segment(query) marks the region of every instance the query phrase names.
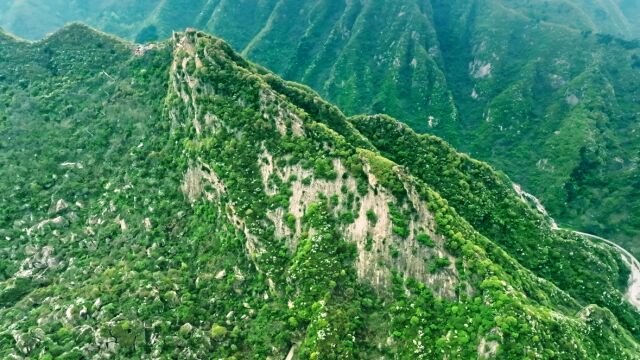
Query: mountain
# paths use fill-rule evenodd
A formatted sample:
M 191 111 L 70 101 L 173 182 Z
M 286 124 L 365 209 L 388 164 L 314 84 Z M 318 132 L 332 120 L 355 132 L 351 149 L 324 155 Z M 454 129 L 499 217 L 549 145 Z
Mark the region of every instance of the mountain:
M 297 16 L 304 16 L 312 10 L 335 15 L 345 9 L 356 17 L 363 8 L 383 8 L 397 5 L 385 0 L 369 0 L 356 2 L 320 0 L 296 5 L 293 1 L 281 0 L 247 1 L 205 0 L 190 1 L 176 0 L 117 1 L 113 0 L 81 2 L 66 2 L 59 0 L 16 0 L 0 3 L 1 12 L 0 19 L 11 31 L 33 40 L 42 38 L 68 22 L 83 20 L 105 27 L 110 31 L 129 37 L 155 34 L 165 38 L 181 26 L 197 26 L 212 31 L 227 31 L 229 37 L 246 45 L 262 30 L 271 31 L 270 26 L 265 26 L 270 19 L 282 21 L 288 10 L 302 10 Z M 468 2 L 467 7 L 491 8 L 494 12 L 498 8 L 523 18 L 529 18 L 564 27 L 609 34 L 628 39 L 639 37 L 640 26 L 636 20 L 640 10 L 638 3 L 632 0 L 606 0 L 602 1 L 584 0 L 579 1 L 557 0 L 538 2 L 490 0 Z M 398 2 L 406 11 L 417 5 L 423 10 L 430 10 L 437 0 L 420 3 L 415 1 L 402 0 Z M 245 22 L 243 29 L 238 22 Z
M 506 176 L 456 150 L 435 136 L 421 135 L 388 116 L 347 116 L 305 86 L 286 81 L 237 54 L 224 41 L 195 30 L 175 33 L 169 40 L 140 47 L 75 23 L 36 43 L 0 34 L 0 237 L 0 357 L 7 358 L 79 359 L 84 358 L 286 358 L 291 359 L 374 358 L 637 359 L 640 351 L 640 314 L 626 293 L 630 271 L 615 247 L 552 226 L 551 220 L 529 205 Z
M 309 1 L 275 0 L 253 1 L 199 0 L 195 1 L 166 0 L 81 2 L 26 0 L 0 3 L 0 25 L 25 38 L 38 39 L 69 21 L 81 20 L 106 31 L 140 42 L 168 38 L 173 31 L 191 27 L 206 30 L 226 40 L 246 57 L 265 66 L 286 79 L 305 83 L 350 115 L 385 113 L 402 120 L 415 130 L 441 136 L 457 148 L 490 163 L 542 200 L 549 212 L 561 225 L 608 237 L 640 256 L 640 224 L 635 214 L 640 207 L 638 160 L 640 143 L 637 139 L 639 104 L 636 93 L 640 85 L 640 41 L 639 2 L 622 0 L 593 1 L 589 0 L 518 1 L 486 0 L 462 1 L 371 0 L 361 1 L 323 0 Z
M 596 34 L 542 21 L 524 20 L 517 14 L 497 8 L 479 7 L 460 12 L 461 7 L 452 2 L 437 9 L 435 13 L 450 12 L 450 16 L 438 27 L 453 40 L 441 42 L 456 45 L 447 49 L 443 47 L 445 62 L 452 70 L 447 74 L 463 74 L 461 70 L 468 66 L 471 76 L 450 76 L 448 80 L 460 110 L 464 130 L 443 135 L 448 141 L 504 170 L 531 192 L 539 196 L 550 212 L 561 224 L 612 237 L 634 251 L 638 251 L 638 224 L 632 213 L 638 206 L 637 180 L 638 142 L 635 136 L 638 112 L 637 88 L 640 83 L 639 42 L 622 40 L 609 35 Z M 475 19 L 469 30 L 467 18 L 473 14 Z

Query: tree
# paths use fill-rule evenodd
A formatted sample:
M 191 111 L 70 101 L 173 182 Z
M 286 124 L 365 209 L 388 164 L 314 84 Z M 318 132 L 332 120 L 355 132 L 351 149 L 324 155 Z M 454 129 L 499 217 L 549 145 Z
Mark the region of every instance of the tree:
M 216 324 L 214 324 L 211 329 L 211 336 L 216 340 L 221 340 L 227 333 L 228 332 L 226 328 L 220 325 Z

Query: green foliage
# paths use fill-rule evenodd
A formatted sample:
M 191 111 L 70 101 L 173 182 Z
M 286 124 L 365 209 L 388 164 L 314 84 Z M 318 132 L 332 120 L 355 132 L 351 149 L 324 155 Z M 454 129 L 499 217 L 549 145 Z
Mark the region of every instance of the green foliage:
M 452 264 L 451 263 L 449 259 L 445 257 L 439 257 L 437 258 L 428 260 L 429 266 L 429 272 L 434 273 L 438 272 L 439 271 L 444 268 L 448 267 Z
M 378 220 L 378 218 L 374 210 L 373 209 L 369 209 L 368 211 L 367 209 L 366 215 L 369 222 L 373 224 L 376 224 Z
M 365 244 L 365 250 L 367 251 L 371 251 L 373 247 L 373 238 L 371 236 L 367 236 Z
M 330 159 L 317 158 L 314 163 L 314 173 L 317 178 L 329 180 L 335 180 L 337 174 L 334 169 Z
M 350 224 L 354 222 L 355 221 L 355 217 L 353 213 L 349 211 L 345 212 L 343 212 L 340 216 L 340 221 L 344 224 Z
M 638 319 L 627 303 L 615 304 L 614 298 L 622 298 L 626 285 L 619 286 L 628 280 L 628 274 L 618 272 L 626 267 L 620 263 L 617 250 L 597 245 L 587 241 L 579 241 L 571 235 L 551 231 L 545 223 L 550 220 L 544 218 L 534 209 L 521 200 L 513 190 L 510 180 L 505 176 L 495 172 L 487 165 L 455 152 L 449 145 L 436 137 L 416 134 L 405 126 L 398 126 L 395 120 L 382 116 L 352 118 L 354 125 L 386 156 L 407 168 L 410 173 L 428 183 L 454 207 L 458 213 L 481 233 L 494 241 L 524 266 L 544 278 L 551 281 L 585 304 L 595 303 L 608 308 L 623 322 L 630 331 L 637 333 Z M 454 230 L 455 217 L 436 213 L 436 221 L 442 230 L 449 231 L 447 245 L 458 250 L 465 241 L 463 235 Z M 601 260 L 597 269 L 590 259 L 595 252 Z
M 1 261 L 0 358 L 184 358 L 285 358 L 295 343 L 296 358 L 332 359 L 477 357 L 481 340 L 496 341 L 500 358 L 634 359 L 638 347 L 633 330 L 637 315 L 620 303 L 620 279 L 628 275 L 616 252 L 569 234 L 554 234 L 543 220 L 517 199 L 502 176 L 430 138 L 417 136 L 389 118 L 369 130 L 360 122 L 350 123 L 339 111 L 302 86 L 288 83 L 243 59 L 218 39 L 191 30 L 136 56 L 130 45 L 76 25 L 39 43 L 8 41 L 0 48 L 0 115 L 8 118 L 0 137 L 0 203 L 0 257 Z M 420 232 L 432 228 L 440 244 L 430 244 Z M 393 235 L 375 233 L 390 220 Z M 355 216 L 369 210 L 367 221 L 354 224 Z M 366 168 L 378 179 L 376 187 L 368 183 Z M 376 131 L 390 134 L 383 147 Z M 338 179 L 336 162 L 346 170 Z M 389 203 L 372 207 L 381 197 Z M 422 247 L 407 240 L 413 235 Z M 604 289 L 608 297 L 594 297 Z M 590 277 L 595 283 L 577 282 Z
M 24 0 L 16 7 L 8 0 L 0 10 L 0 24 L 12 32 L 30 39 L 41 39 L 65 23 L 81 20 L 108 32 L 141 42 L 169 38 L 172 32 L 194 27 L 219 35 L 256 62 L 262 63 L 282 76 L 305 83 L 349 113 L 386 113 L 401 119 L 416 130 L 441 136 L 458 148 L 492 164 L 542 199 L 553 216 L 566 225 L 612 238 L 639 255 L 640 247 L 634 240 L 640 232 L 640 223 L 630 210 L 640 205 L 637 189 L 638 141 L 627 135 L 637 132 L 639 107 L 635 94 L 638 87 L 639 50 L 640 8 L 632 1 L 579 1 L 553 0 L 541 2 L 497 0 L 483 6 L 463 1 L 431 0 L 425 4 L 414 0 L 378 1 L 375 6 L 331 1 L 310 2 L 270 0 L 232 3 L 220 6 L 219 0 L 209 2 L 108 0 L 93 4 L 60 0 Z M 312 100 L 318 98 L 307 86 L 287 84 L 257 67 L 256 72 L 266 73 L 265 80 L 318 121 L 324 122 L 355 146 L 370 149 L 366 141 L 341 120 L 341 113 L 326 103 L 316 107 Z M 587 171 L 581 170 L 581 149 L 588 145 L 602 161 Z M 55 72 L 58 66 L 43 56 L 40 62 Z M 320 165 L 320 178 L 334 176 L 329 168 Z M 27 87 L 25 78 L 15 80 L 22 88 Z M 0 128 L 7 122 L 0 116 Z M 3 33 L 2 40 L 12 38 Z M 196 63 L 189 62 L 191 72 Z
M 220 341 L 221 340 L 226 336 L 228 332 L 226 328 L 223 326 L 216 324 L 214 324 L 211 328 L 210 332 L 211 336 L 214 340 Z
M 17 278 L 12 283 L 4 282 L 4 287 L 0 292 L 0 307 L 6 307 L 11 306 L 18 302 L 22 298 L 33 290 L 34 286 L 33 282 L 27 278 Z
M 285 221 L 290 230 L 294 230 L 296 225 L 296 220 L 297 222 L 295 215 L 288 213 L 285 218 Z
M 392 232 L 402 238 L 405 238 L 409 236 L 409 222 L 404 213 L 397 207 L 395 203 L 388 203 L 389 211 L 393 226 L 392 227 Z
M 428 247 L 434 247 L 435 245 L 434 241 L 431 238 L 428 234 L 424 233 L 419 233 L 416 237 L 416 241 L 421 244 Z
M 373 152 L 363 149 L 359 149 L 360 156 L 364 157 L 371 168 L 371 171 L 376 177 L 386 188 L 390 189 L 393 195 L 400 199 L 404 198 L 406 196 L 406 192 L 398 174 L 395 169 L 396 164 L 388 159 L 378 155 Z

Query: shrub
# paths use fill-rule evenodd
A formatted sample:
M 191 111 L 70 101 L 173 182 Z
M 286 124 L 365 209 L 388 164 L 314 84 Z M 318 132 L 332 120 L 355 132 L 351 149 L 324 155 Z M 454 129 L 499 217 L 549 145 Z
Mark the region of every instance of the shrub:
M 368 220 L 373 224 L 377 223 L 378 218 L 374 210 L 371 209 L 367 211 L 366 215 Z
M 427 233 L 421 233 L 417 235 L 416 240 L 419 243 L 425 246 L 432 247 L 436 246 L 434 242 Z
M 216 324 L 214 324 L 211 329 L 211 337 L 217 340 L 219 340 L 226 336 L 227 332 L 228 332 L 226 328 L 220 325 Z

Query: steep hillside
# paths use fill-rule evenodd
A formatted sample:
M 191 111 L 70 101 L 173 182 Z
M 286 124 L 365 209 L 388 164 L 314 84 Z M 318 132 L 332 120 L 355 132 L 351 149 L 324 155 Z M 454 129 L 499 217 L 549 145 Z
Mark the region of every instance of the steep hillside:
M 573 235 L 551 232 L 548 221 L 518 197 L 505 176 L 453 150 L 439 139 L 418 134 L 388 117 L 349 119 L 305 86 L 287 82 L 242 58 L 222 41 L 194 30 L 176 34 L 168 41 L 141 48 L 74 24 L 38 43 L 28 43 L 6 36 L 0 36 L 0 140 L 1 216 L 0 269 L 0 357 L 47 358 L 268 358 L 311 359 L 396 357 L 401 358 L 470 358 L 637 359 L 640 316 L 623 297 L 629 272 L 615 249 Z M 381 139 L 380 132 L 398 132 L 397 140 Z
M 133 37 L 152 26 L 156 29 L 146 35 L 156 34 L 165 37 L 181 26 L 197 26 L 210 30 L 227 31 L 235 39 L 245 45 L 267 25 L 271 13 L 277 13 L 292 5 L 293 1 L 266 0 L 257 2 L 252 1 L 202 0 L 188 1 L 172 0 L 118 1 L 112 0 L 69 3 L 61 0 L 11 0 L 0 3 L 0 22 L 12 31 L 30 39 L 39 39 L 56 30 L 66 22 L 85 21 L 104 26 L 124 36 Z M 606 33 L 625 38 L 637 38 L 640 34 L 637 17 L 640 6 L 634 0 L 579 0 L 523 1 L 485 0 L 477 3 L 484 6 L 496 6 L 517 14 L 524 18 L 530 18 L 575 29 Z M 359 5 L 348 1 L 328 1 L 320 0 L 310 5 L 318 11 L 334 10 L 330 13 L 353 6 L 379 6 L 386 2 L 382 0 L 361 1 Z M 239 20 L 245 22 L 245 29 L 238 25 Z M 235 29 L 223 28 L 223 24 L 229 25 Z M 406 4 L 418 2 L 401 0 Z
M 612 271 L 620 271 L 621 286 L 625 286 L 628 277 L 626 267 L 614 264 L 619 263 L 617 256 L 608 257 L 608 245 L 581 241 L 575 234 L 557 229 L 552 220 L 537 211 L 532 211 L 533 206 L 517 185 L 512 183 L 505 175 L 496 173 L 486 164 L 457 153 L 447 144 L 435 136 L 419 135 L 390 118 L 382 116 L 366 117 L 360 116 L 350 119 L 355 125 L 385 156 L 403 166 L 414 176 L 428 183 L 446 199 L 452 207 L 483 235 L 493 240 L 526 267 L 569 292 L 573 297 L 587 303 L 594 302 L 609 307 L 622 318 L 632 319 L 635 311 L 631 306 L 618 307 L 617 297 L 610 297 L 615 291 L 616 284 L 607 280 Z M 601 259 L 597 262 L 591 262 L 595 253 Z M 631 328 L 637 328 L 635 320 L 627 324 Z M 587 263 L 591 263 L 588 270 L 583 267 Z
M 561 224 L 612 237 L 637 253 L 639 225 L 633 214 L 640 204 L 637 191 L 639 143 L 636 136 L 639 105 L 636 91 L 640 85 L 640 42 L 621 40 L 611 36 L 580 31 L 553 23 L 522 18 L 521 14 L 496 6 L 463 6 L 469 2 L 441 1 L 435 8 L 440 36 L 446 67 L 447 79 L 459 109 L 464 132 L 440 134 L 454 144 L 505 171 L 516 181 L 538 196 Z
M 444 138 L 458 148 L 494 165 L 541 199 L 560 224 L 611 238 L 640 256 L 640 224 L 634 215 L 640 207 L 638 163 L 640 144 L 635 135 L 638 125 L 640 76 L 640 44 L 632 39 L 640 37 L 640 7 L 637 1 L 603 0 L 504 1 L 500 0 L 449 1 L 383 0 L 350 1 L 340 0 L 295 1 L 289 0 L 243 1 L 211 0 L 167 0 L 82 2 L 25 0 L 0 3 L 0 25 L 26 38 L 39 38 L 69 21 L 80 20 L 138 42 L 170 38 L 173 31 L 191 27 L 205 30 L 225 39 L 247 57 L 266 66 L 283 77 L 309 85 L 348 114 L 385 113 L 403 120 L 418 132 L 428 132 Z

